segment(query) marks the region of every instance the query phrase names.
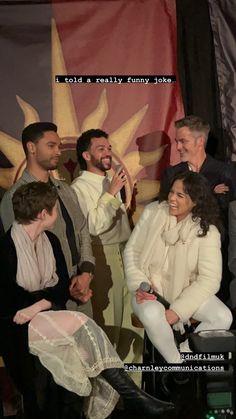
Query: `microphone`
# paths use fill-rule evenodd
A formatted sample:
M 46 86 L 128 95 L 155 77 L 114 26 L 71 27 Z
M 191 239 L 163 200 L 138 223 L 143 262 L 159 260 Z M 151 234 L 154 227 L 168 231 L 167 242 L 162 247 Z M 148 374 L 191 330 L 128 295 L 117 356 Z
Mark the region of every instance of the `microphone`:
M 120 193 L 121 199 L 124 204 L 126 204 L 126 195 L 125 186 L 123 186 L 120 191 Z M 116 167 L 116 168 L 115 172 L 119 174 L 123 169 L 123 166 L 119 164 Z
M 164 309 L 169 309 L 170 305 L 170 303 L 163 297 L 157 292 L 153 290 L 148 282 L 143 281 L 142 283 L 141 281 L 140 288 L 141 290 L 147 293 L 155 295 L 155 296 L 160 303 L 166 308 Z
M 121 201 L 122 199 L 123 204 L 126 204 L 126 193 L 124 185 L 120 191 Z

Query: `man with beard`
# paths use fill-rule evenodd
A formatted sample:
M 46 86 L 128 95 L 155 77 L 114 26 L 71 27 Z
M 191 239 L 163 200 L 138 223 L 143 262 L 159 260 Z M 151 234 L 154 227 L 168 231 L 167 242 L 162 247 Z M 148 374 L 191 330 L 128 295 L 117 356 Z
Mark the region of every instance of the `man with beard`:
M 221 218 L 224 228 L 222 247 L 223 263 L 223 271 L 221 287 L 218 295 L 225 303 L 229 296 L 229 284 L 231 277 L 228 267 L 228 213 L 229 203 L 236 199 L 236 173 L 232 163 L 228 162 L 219 161 L 207 154 L 205 150 L 211 125 L 200 117 L 195 115 L 189 115 L 175 122 L 176 132 L 176 146 L 179 153 L 181 162 L 178 164 L 167 168 L 162 175 L 160 187 L 159 200 L 166 199 L 167 192 L 173 179 L 177 174 L 188 171 L 198 172 L 208 180 L 211 189 L 215 196 L 220 208 Z
M 160 198 L 165 197 L 172 181 L 175 175 L 187 171 L 191 171 L 198 172 L 204 176 L 208 181 L 211 188 L 215 195 L 221 209 L 222 215 L 224 219 L 228 217 L 228 203 L 236 198 L 236 181 L 235 170 L 232 164 L 217 160 L 207 154 L 205 149 L 207 144 L 208 136 L 210 129 L 208 122 L 197 116 L 193 115 L 189 115 L 175 122 L 176 132 L 176 147 L 180 157 L 181 162 L 176 165 L 168 167 L 162 175 L 160 189 Z
M 80 175 L 71 185 L 76 193 L 81 205 L 82 210 L 88 222 L 89 231 L 91 235 L 93 252 L 96 260 L 95 273 L 95 279 L 91 285 L 93 291 L 92 302 L 94 319 L 105 331 L 122 359 L 128 362 L 136 362 L 132 350 L 132 343 L 142 342 L 136 331 L 131 330 L 130 319 L 131 310 L 129 295 L 125 283 L 123 264 L 123 249 L 130 235 L 130 227 L 125 207 L 121 199 L 120 192 L 127 182 L 125 171 L 119 166 L 111 179 L 106 172 L 112 168 L 112 152 L 107 133 L 99 129 L 92 129 L 83 133 L 77 140 L 77 156 L 81 171 Z

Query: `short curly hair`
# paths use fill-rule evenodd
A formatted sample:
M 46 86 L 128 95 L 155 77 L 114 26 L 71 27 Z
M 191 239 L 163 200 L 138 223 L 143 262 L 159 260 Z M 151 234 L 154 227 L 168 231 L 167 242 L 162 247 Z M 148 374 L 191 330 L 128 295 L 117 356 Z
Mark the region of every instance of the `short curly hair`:
M 51 184 L 42 182 L 30 182 L 32 183 L 25 184 L 21 186 L 14 192 L 12 200 L 13 209 L 15 216 L 16 221 L 20 224 L 29 224 L 37 219 L 38 214 L 44 209 L 46 209 L 50 215 L 53 208 L 58 198 L 58 193 L 55 186 Z

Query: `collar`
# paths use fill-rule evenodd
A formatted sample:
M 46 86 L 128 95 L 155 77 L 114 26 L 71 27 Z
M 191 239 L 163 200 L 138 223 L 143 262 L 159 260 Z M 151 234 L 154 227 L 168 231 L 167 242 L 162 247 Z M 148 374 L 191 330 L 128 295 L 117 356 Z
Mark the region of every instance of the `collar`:
M 202 170 L 202 169 L 204 166 L 207 160 L 208 157 L 207 154 L 201 165 L 198 172 L 199 174 Z M 191 166 L 189 162 L 187 162 L 188 169 L 189 171 L 193 171 Z
M 39 181 L 39 179 L 38 179 L 31 174 L 26 168 L 23 172 L 22 177 L 28 184 L 28 182 Z M 61 181 L 58 180 L 51 176 L 49 176 L 50 181 L 57 187 L 59 187 L 61 182 Z
M 109 178 L 108 174 L 106 172 L 105 176 L 102 176 L 86 170 L 82 171 L 79 177 L 82 179 L 88 180 L 92 180 L 91 181 L 99 184 L 103 184 L 104 180 L 108 180 Z

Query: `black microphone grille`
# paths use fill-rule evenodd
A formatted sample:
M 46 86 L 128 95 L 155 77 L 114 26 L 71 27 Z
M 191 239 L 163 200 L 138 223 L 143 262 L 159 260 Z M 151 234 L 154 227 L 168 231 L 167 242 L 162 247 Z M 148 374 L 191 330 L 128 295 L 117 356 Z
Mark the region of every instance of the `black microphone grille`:
M 149 293 L 151 288 L 148 282 L 143 281 L 142 283 L 141 281 L 140 288 L 141 290 L 145 292 Z

